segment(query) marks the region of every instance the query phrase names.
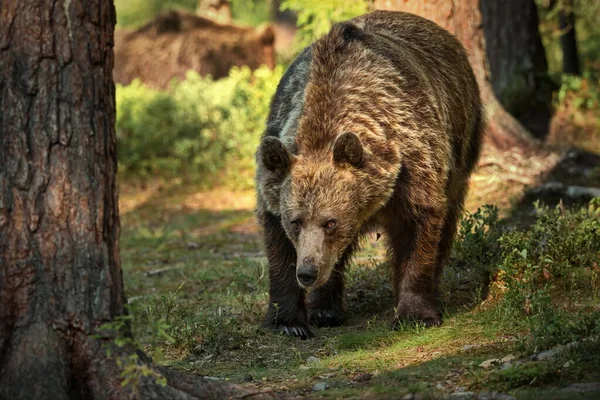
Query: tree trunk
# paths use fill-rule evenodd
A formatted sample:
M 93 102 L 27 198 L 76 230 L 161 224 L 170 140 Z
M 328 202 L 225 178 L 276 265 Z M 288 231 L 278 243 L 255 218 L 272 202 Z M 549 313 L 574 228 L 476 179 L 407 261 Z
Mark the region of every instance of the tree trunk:
M 108 358 L 100 340 L 92 338 L 100 325 L 125 313 L 125 299 L 118 247 L 119 229 L 116 177 L 115 90 L 112 77 L 115 13 L 112 0 L 67 0 L 63 2 L 44 0 L 5 0 L 0 3 L 0 255 L 0 399 L 123 399 L 132 397 L 130 389 L 122 387 L 119 369 L 114 359 Z M 142 380 L 137 394 L 142 397 L 190 399 L 195 398 L 224 398 L 239 389 L 147 365 L 165 377 L 168 385 L 162 386 L 149 379 Z M 138 361 L 142 366 L 147 360 L 142 356 Z
M 271 20 L 275 22 L 275 23 L 293 26 L 295 29 L 297 20 L 296 15 L 292 10 L 287 10 L 283 11 L 279 8 L 281 8 L 281 0 L 270 0 L 271 8 Z
M 481 91 L 482 98 L 486 106 L 488 122 L 488 128 L 486 136 L 488 143 L 500 149 L 505 149 L 513 147 L 530 148 L 536 147 L 537 142 L 529 132 L 511 115 L 504 108 L 497 99 L 492 88 L 487 62 L 482 16 L 477 1 L 473 0 L 375 0 L 374 8 L 410 12 L 432 20 L 456 36 L 465 46 Z
M 552 112 L 551 105 L 554 85 L 547 75 L 548 68 L 545 51 L 539 33 L 537 8 L 534 0 L 509 0 L 502 2 L 494 0 L 482 0 L 480 4 L 483 20 L 487 58 L 490 69 L 494 93 L 505 108 L 538 138 L 543 138 L 547 133 Z
M 574 0 L 565 0 L 562 4 L 562 8 L 559 13 L 558 17 L 559 21 L 559 28 L 562 33 L 560 39 L 563 56 L 563 71 L 565 74 L 580 75 L 580 68 L 578 50 L 577 46 L 575 25 L 574 4 Z

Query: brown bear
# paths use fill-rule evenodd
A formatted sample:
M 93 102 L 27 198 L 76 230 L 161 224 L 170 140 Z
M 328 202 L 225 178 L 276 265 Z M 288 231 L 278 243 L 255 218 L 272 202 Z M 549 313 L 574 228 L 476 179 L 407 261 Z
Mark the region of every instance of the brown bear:
M 273 99 L 265 133 L 257 152 L 257 215 L 263 229 L 270 279 L 270 302 L 263 328 L 305 338 L 312 336 L 309 326 L 338 326 L 344 321 L 344 268 L 361 237 L 376 227 L 386 234 L 393 271 L 396 318 L 421 321 L 428 326 L 441 324 L 438 284 L 443 265 L 448 258 L 468 187 L 468 180 L 479 156 L 484 127 L 479 90 L 464 48 L 452 35 L 431 21 L 408 13 L 376 11 L 334 26 L 329 33 L 304 50 L 289 67 L 279 84 Z

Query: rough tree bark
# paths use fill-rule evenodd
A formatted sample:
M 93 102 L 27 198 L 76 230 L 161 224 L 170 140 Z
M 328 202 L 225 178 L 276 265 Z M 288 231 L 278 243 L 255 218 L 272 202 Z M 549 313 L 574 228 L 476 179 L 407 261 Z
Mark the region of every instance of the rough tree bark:
M 119 228 L 116 178 L 115 94 L 112 77 L 115 12 L 112 0 L 0 0 L 0 175 L 0 399 L 125 399 L 131 396 L 129 389 L 121 387 L 120 372 L 114 360 L 107 358 L 99 340 L 92 337 L 100 325 L 124 313 L 125 300 L 118 248 Z M 238 387 L 228 386 L 161 368 L 152 367 L 167 378 L 168 385 L 161 386 L 149 380 L 142 380 L 138 396 L 164 399 L 223 398 L 242 391 Z
M 504 107 L 538 138 L 542 138 L 547 134 L 552 112 L 552 92 L 555 88 L 547 73 L 548 67 L 545 51 L 539 33 L 537 8 L 534 0 L 508 0 L 501 2 L 494 0 L 480 0 L 480 6 L 483 18 L 486 52 L 490 69 L 494 93 Z
M 435 22 L 456 36 L 466 48 L 485 103 L 488 120 L 488 128 L 486 138 L 489 144 L 499 149 L 505 149 L 516 147 L 527 149 L 537 147 L 537 141 L 513 116 L 509 114 L 496 98 L 490 80 L 490 74 L 487 64 L 483 26 L 483 22 L 478 0 L 375 0 L 374 5 L 375 9 L 383 9 L 409 12 L 420 15 Z

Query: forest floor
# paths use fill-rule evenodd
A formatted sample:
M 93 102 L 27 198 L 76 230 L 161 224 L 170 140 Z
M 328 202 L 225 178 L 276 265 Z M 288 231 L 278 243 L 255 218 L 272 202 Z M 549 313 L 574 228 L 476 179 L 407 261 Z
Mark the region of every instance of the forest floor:
M 391 272 L 385 261 L 383 244 L 372 236 L 350 266 L 347 281 L 348 320 L 342 328 L 313 329 L 317 337 L 305 341 L 263 332 L 258 328 L 267 306 L 268 275 L 258 227 L 253 214 L 255 196 L 252 191 L 218 190 L 199 192 L 193 187 L 153 184 L 143 188 L 122 185 L 120 207 L 122 229 L 121 252 L 124 278 L 136 335 L 140 345 L 159 363 L 206 376 L 249 385 L 283 398 L 437 398 L 452 394 L 457 398 L 472 398 L 464 392 L 501 392 L 520 399 L 600 399 L 600 339 L 586 331 L 575 337 L 576 345 L 564 347 L 552 346 L 550 352 L 524 345 L 532 335 L 529 327 L 505 317 L 501 297 L 481 285 L 471 285 L 460 304 L 447 299 L 444 325 L 427 330 L 417 325 L 407 325 L 396 331 L 389 329 L 392 312 Z M 517 153 L 501 159 L 487 153 L 473 178 L 467 209 L 472 212 L 485 203 L 499 204 L 501 216 L 514 220 L 514 225 L 525 224 L 533 198 L 548 196 L 550 203 L 567 192 L 567 186 L 559 187 L 556 182 L 573 187 L 600 187 L 600 162 L 592 156 L 573 153 L 565 158 L 563 168 L 555 168 L 559 156 L 526 158 Z M 577 304 L 586 304 L 599 311 L 598 286 L 594 282 L 588 290 L 577 292 Z M 570 304 L 572 297 L 562 301 Z

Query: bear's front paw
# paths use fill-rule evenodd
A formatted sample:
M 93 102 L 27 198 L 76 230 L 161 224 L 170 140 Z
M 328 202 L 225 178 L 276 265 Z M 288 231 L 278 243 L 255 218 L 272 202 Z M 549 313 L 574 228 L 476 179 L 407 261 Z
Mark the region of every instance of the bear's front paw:
M 442 322 L 442 318 L 441 307 L 437 300 L 432 299 L 428 299 L 423 296 L 411 293 L 407 293 L 402 295 L 396 308 L 395 318 L 393 326 L 394 330 L 400 328 L 403 323 L 421 323 L 427 327 L 431 327 L 440 326 Z
M 297 323 L 292 323 L 286 324 L 280 323 L 266 322 L 262 324 L 262 328 L 267 330 L 273 333 L 283 334 L 294 337 L 297 337 L 304 340 L 314 337 L 314 335 L 310 329 L 307 324 Z
M 309 309 L 309 324 L 318 327 L 337 327 L 342 325 L 344 321 L 344 311 L 336 308 L 330 309 L 324 309 L 320 308 L 318 309 Z

